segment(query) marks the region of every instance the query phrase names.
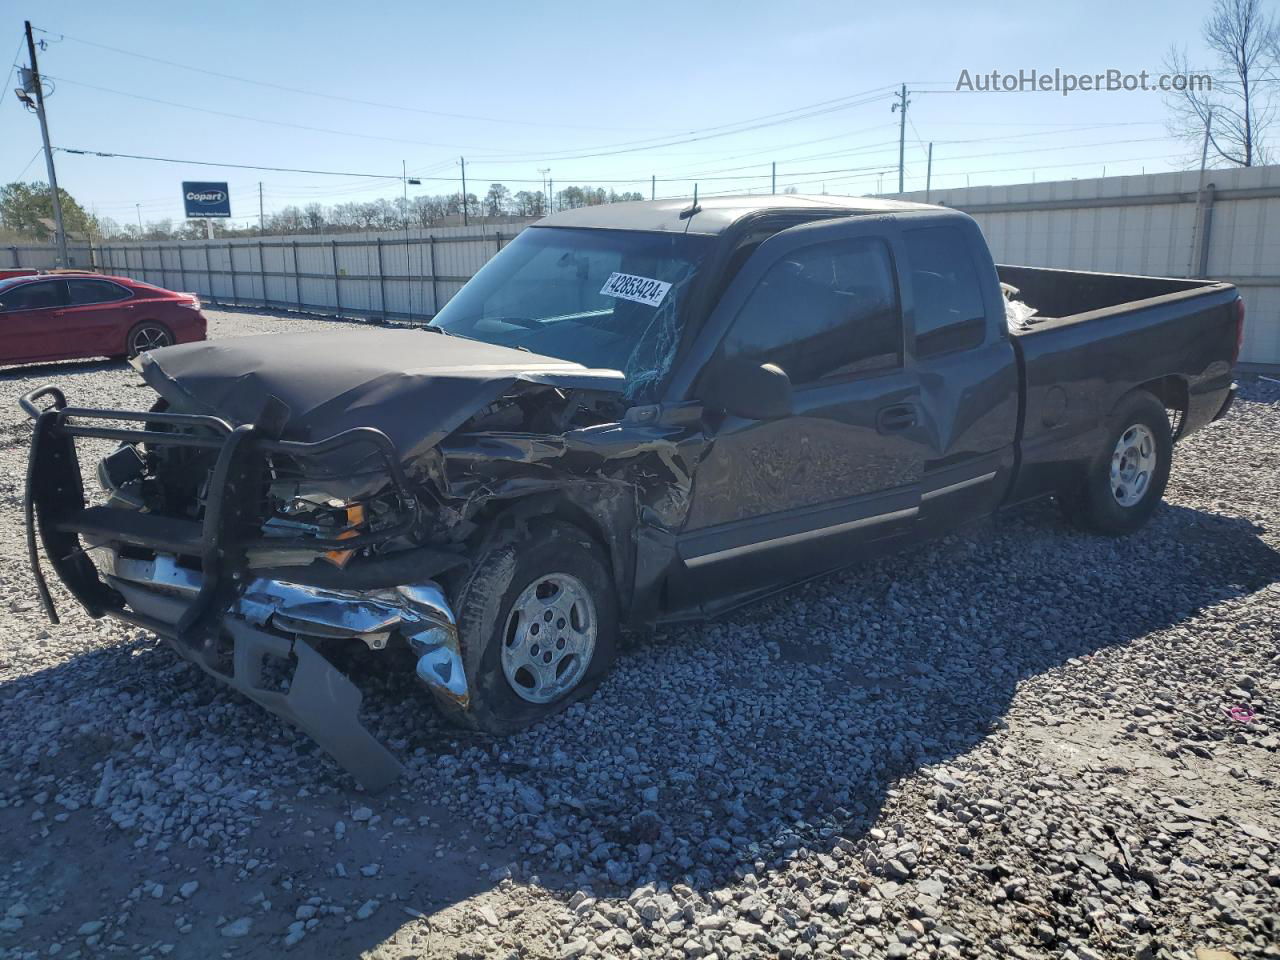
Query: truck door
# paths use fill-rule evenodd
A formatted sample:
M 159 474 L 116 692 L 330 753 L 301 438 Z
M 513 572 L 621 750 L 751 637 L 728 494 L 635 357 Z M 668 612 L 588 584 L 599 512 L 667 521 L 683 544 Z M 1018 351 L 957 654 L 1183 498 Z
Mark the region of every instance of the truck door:
M 920 391 L 916 375 L 906 364 L 903 314 L 899 295 L 897 231 L 891 219 L 857 217 L 795 227 L 769 238 L 754 252 L 715 309 L 692 352 L 709 351 L 703 370 L 729 360 L 776 364 L 789 374 L 794 390 L 793 415 L 777 420 L 756 420 L 708 412 L 707 428 L 712 442 L 695 471 L 686 525 L 677 542 L 683 573 L 672 580 L 676 605 L 719 594 L 737 594 L 837 567 L 913 533 L 928 446 L 919 418 Z
M 1014 447 L 1019 411 L 1017 366 L 1005 319 L 1003 301 L 984 238 L 973 221 L 953 215 L 908 215 L 899 218 L 907 278 L 903 292 L 909 321 L 908 356 L 918 375 L 922 421 L 929 448 L 923 471 L 919 535 L 931 537 L 959 523 L 992 513 L 1001 501 L 1014 469 Z

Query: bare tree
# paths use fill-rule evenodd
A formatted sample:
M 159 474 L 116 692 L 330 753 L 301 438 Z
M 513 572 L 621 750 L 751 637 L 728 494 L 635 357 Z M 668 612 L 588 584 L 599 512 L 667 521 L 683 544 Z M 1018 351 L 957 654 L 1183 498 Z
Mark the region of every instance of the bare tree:
M 1276 116 L 1280 60 L 1280 23 L 1263 10 L 1261 0 L 1215 0 L 1212 13 L 1203 25 L 1202 34 L 1206 46 L 1218 60 L 1220 77 L 1214 77 L 1211 86 L 1193 82 L 1198 71 L 1191 67 L 1185 48 L 1171 48 L 1165 62 L 1167 72 L 1183 79 L 1183 89 L 1171 94 L 1167 101 L 1173 115 L 1169 125 L 1170 133 L 1199 147 L 1207 124 L 1209 128 L 1209 145 L 1216 156 L 1231 163 L 1246 167 L 1267 163 L 1269 152 L 1265 138 Z
M 491 217 L 499 217 L 505 213 L 510 202 L 511 194 L 509 188 L 500 183 L 493 183 L 488 190 L 484 202 L 487 215 Z
M 326 224 L 326 214 L 324 209 L 321 204 L 313 202 L 307 205 L 304 210 L 305 224 L 307 229 L 313 232 L 317 232 Z
M 545 199 L 542 192 L 536 191 L 521 190 L 514 194 L 513 200 L 517 215 L 523 217 L 542 217 L 545 213 Z

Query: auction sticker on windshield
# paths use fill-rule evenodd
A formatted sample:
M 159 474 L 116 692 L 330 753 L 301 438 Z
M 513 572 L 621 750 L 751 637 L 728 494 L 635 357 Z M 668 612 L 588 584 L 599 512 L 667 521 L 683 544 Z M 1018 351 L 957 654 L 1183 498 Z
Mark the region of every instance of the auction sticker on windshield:
M 600 291 L 600 294 L 633 301 L 655 307 L 659 307 L 672 284 L 654 279 L 617 272 L 613 272 Z

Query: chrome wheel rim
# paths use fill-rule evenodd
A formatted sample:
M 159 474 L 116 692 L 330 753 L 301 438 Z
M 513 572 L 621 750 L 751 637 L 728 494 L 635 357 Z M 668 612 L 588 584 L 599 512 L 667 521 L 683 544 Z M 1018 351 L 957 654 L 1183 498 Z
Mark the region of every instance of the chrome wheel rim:
M 149 350 L 156 349 L 169 345 L 169 338 L 167 332 L 160 327 L 152 326 L 140 328 L 134 335 L 133 349 L 135 353 L 141 353 Z
M 504 630 L 501 661 L 506 680 L 518 697 L 532 703 L 544 704 L 557 700 L 577 686 L 585 674 L 593 656 L 597 632 L 595 610 L 589 591 L 577 577 L 563 573 L 552 573 L 537 578 L 522 591 L 513 605 Z
M 1110 469 L 1110 484 L 1113 497 L 1121 507 L 1130 507 L 1141 501 L 1150 487 L 1152 477 L 1157 463 L 1156 442 L 1152 431 L 1143 424 L 1135 424 L 1128 427 L 1121 435 L 1113 452 Z

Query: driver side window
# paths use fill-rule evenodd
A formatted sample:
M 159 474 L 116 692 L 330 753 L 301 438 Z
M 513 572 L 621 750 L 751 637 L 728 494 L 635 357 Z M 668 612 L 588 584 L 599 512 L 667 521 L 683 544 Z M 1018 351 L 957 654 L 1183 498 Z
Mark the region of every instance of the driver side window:
M 720 350 L 727 359 L 745 359 L 754 364 L 772 363 L 782 368 L 796 385 L 899 368 L 903 361 L 903 326 L 891 256 L 885 240 L 872 237 L 858 237 L 816 244 L 786 254 L 767 271 L 731 325 Z

